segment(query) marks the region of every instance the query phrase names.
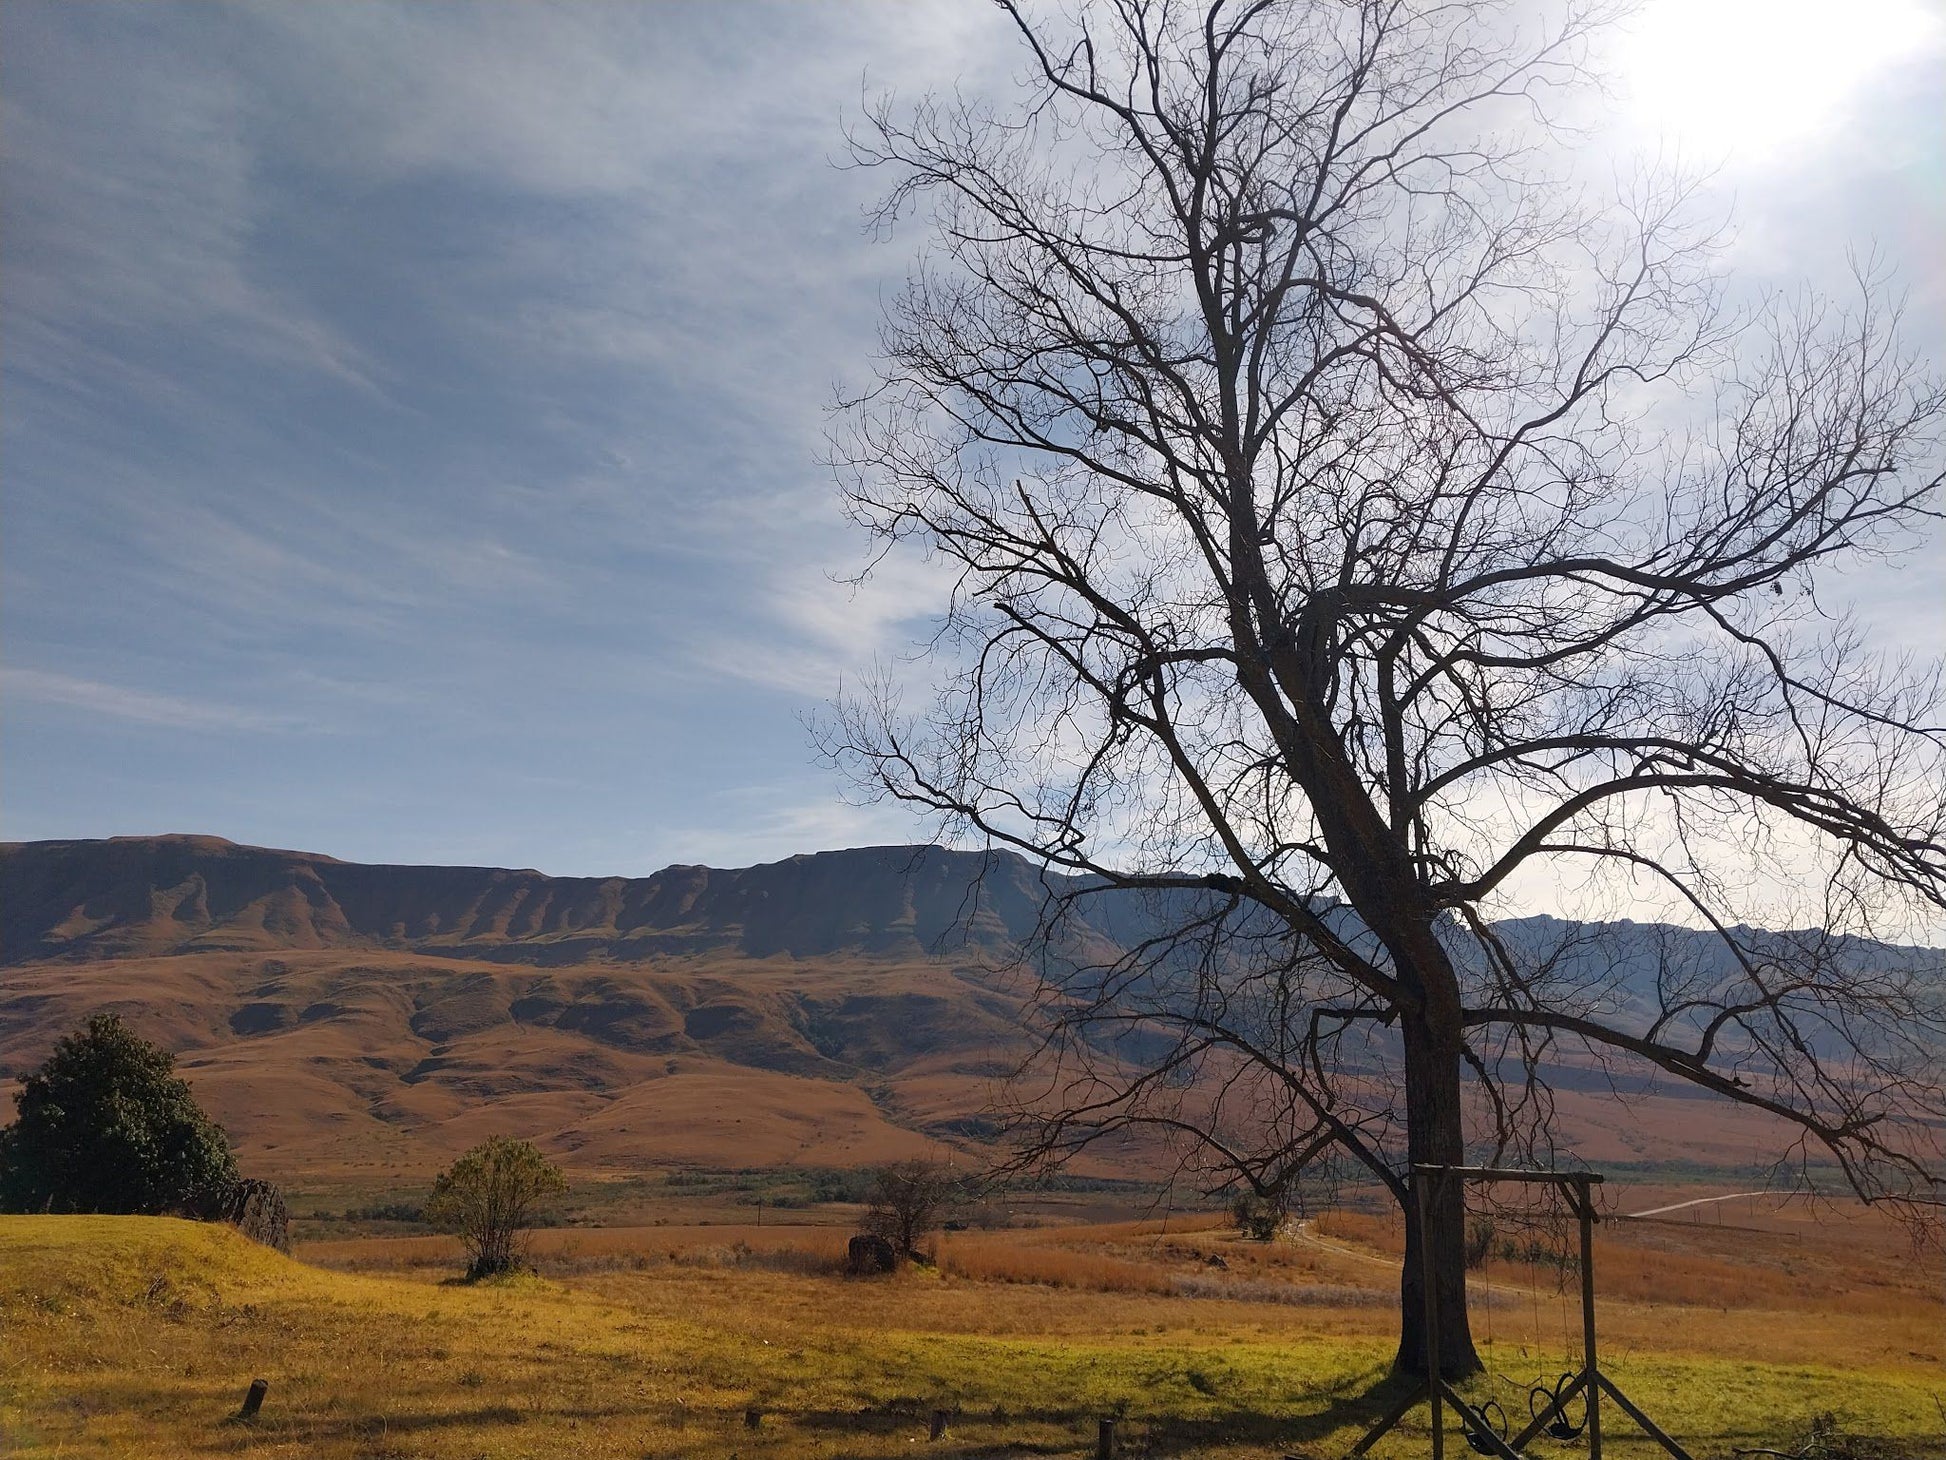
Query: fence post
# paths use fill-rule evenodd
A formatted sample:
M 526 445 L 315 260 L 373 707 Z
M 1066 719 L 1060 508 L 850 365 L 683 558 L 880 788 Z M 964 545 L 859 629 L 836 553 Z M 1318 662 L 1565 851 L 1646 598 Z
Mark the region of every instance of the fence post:
M 946 1409 L 933 1409 L 931 1417 L 929 1439 L 935 1441 L 941 1439 L 948 1429 L 949 1414 Z
M 1439 1345 L 1437 1277 L 1432 1236 L 1432 1202 L 1444 1185 L 1446 1174 L 1442 1167 L 1436 1187 L 1430 1170 L 1415 1165 L 1412 1175 L 1411 1194 L 1416 1206 L 1420 1250 L 1425 1352 L 1431 1428 L 1431 1460 L 1444 1460 L 1441 1359 Z
M 237 1418 L 243 1420 L 253 1419 L 258 1413 L 267 1393 L 268 1381 L 263 1378 L 256 1378 L 250 1384 Z
M 1580 1270 L 1584 1336 L 1584 1367 L 1591 1379 L 1584 1391 L 1590 1460 L 1602 1460 L 1601 1404 L 1595 1311 L 1592 1232 L 1595 1215 L 1589 1183 L 1584 1176 L 1573 1188 L 1578 1209 L 1580 1244 Z
M 1117 1449 L 1116 1440 L 1116 1431 L 1117 1421 L 1112 1417 L 1099 1419 L 1096 1452 L 1096 1460 L 1116 1460 Z

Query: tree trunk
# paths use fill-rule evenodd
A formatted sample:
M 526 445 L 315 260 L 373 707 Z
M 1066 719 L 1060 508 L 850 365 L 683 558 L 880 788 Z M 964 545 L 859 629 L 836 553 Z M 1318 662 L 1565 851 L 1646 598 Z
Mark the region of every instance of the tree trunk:
M 1414 1163 L 1464 1164 L 1464 1143 L 1460 1096 L 1460 1054 L 1458 1032 L 1430 1029 L 1426 1020 L 1408 1015 L 1403 1018 L 1409 1159 Z M 1437 1279 L 1438 1345 L 1441 1371 L 1449 1378 L 1463 1378 L 1484 1368 L 1471 1341 L 1465 1278 L 1465 1186 L 1451 1178 L 1434 1189 L 1431 1211 L 1431 1269 Z M 1427 1372 L 1424 1290 L 1428 1261 L 1421 1239 L 1415 1190 L 1405 1206 L 1405 1256 L 1401 1287 L 1401 1337 L 1394 1368 L 1420 1376 Z

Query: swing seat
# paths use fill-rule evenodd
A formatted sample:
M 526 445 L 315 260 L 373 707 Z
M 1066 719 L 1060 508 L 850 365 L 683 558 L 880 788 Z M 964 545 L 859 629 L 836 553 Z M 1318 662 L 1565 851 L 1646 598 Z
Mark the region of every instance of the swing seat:
M 1568 1420 L 1561 1394 L 1574 1382 L 1576 1375 L 1564 1372 L 1552 1387 L 1542 1383 L 1534 1385 L 1529 1391 L 1529 1403 L 1530 1417 L 1537 1417 L 1543 1412 L 1544 1402 L 1553 1406 L 1554 1414 L 1544 1428 L 1544 1433 L 1556 1441 L 1570 1443 L 1580 1439 L 1586 1428 L 1587 1420 L 1587 1402 L 1584 1395 L 1582 1420 L 1578 1424 Z
M 1462 1405 L 1463 1433 L 1469 1447 L 1480 1455 L 1501 1455 L 1501 1448 L 1493 1442 L 1497 1439 L 1504 1444 L 1508 1431 L 1505 1411 L 1496 1401 L 1489 1399 L 1477 1408 Z

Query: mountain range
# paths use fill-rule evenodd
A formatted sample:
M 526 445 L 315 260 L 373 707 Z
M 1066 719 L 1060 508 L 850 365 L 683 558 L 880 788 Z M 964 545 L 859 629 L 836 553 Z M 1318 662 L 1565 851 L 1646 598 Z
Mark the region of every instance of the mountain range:
M 858 1164 L 982 1139 L 996 1088 L 1029 1048 L 1022 1006 L 1032 990 L 1016 956 L 1038 931 L 1051 895 L 1077 887 L 1011 854 L 897 846 L 824 852 L 739 870 L 675 865 L 646 878 L 560 878 L 522 869 L 369 865 L 191 835 L 0 844 L 0 1078 L 33 1068 L 56 1038 L 98 1010 L 114 1010 L 178 1054 L 178 1066 L 258 1171 L 408 1179 L 493 1131 L 530 1135 L 579 1169 Z M 1586 1159 L 1616 1161 L 1680 1153 L 1711 1162 L 1749 1162 L 1774 1138 L 1747 1112 L 1713 1103 L 1706 1123 L 1689 1091 L 1648 1092 L 1621 1110 L 1600 1081 L 1567 1081 L 1561 1093 L 1564 1128 Z M 1118 893 L 1062 923 L 1059 948 L 1096 956 L 1153 929 L 1154 904 Z M 1707 940 L 1684 930 L 1618 923 L 1580 930 L 1624 962 L 1646 941 Z M 1548 918 L 1499 925 L 1510 939 L 1554 939 L 1565 926 Z M 1102 1157 L 1140 1168 L 1140 1152 Z
M 1052 883 L 1016 854 L 955 852 L 932 846 L 869 848 L 818 853 L 740 870 L 677 864 L 645 878 L 565 878 L 530 870 L 357 864 L 316 854 L 243 846 L 213 837 L 164 836 L 0 844 L 0 963 L 288 949 L 387 949 L 548 965 L 646 960 L 672 956 L 929 958 L 957 948 L 994 952 L 1015 946 L 1034 932 Z

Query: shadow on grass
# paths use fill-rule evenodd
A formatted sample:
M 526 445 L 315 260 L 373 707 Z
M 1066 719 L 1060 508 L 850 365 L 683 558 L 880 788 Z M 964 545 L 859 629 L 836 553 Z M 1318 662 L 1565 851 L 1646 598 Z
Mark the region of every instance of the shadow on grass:
M 1416 1385 L 1375 1367 L 1306 1394 L 1318 1406 L 1295 1413 L 1239 1408 L 1193 1417 L 1138 1415 L 1124 1417 L 1120 1450 L 1129 1457 L 1168 1456 L 1215 1446 L 1261 1447 L 1267 1457 L 1287 1455 L 1323 1460 L 1322 1442 L 1331 1441 L 1331 1457 Z M 638 1404 L 571 1404 L 532 1409 L 508 1403 L 487 1403 L 461 1409 L 368 1415 L 305 1415 L 223 1425 L 227 1435 L 217 1448 L 232 1452 L 277 1437 L 315 1446 L 335 1440 L 359 1442 L 373 1455 L 390 1454 L 385 1442 L 440 1430 L 529 1426 L 539 1430 L 569 1422 L 596 1426 L 672 1418 L 666 1406 Z M 1097 1421 L 1110 1415 L 1100 1407 L 1076 1404 L 950 1410 L 946 1434 L 924 1446 L 926 1456 L 966 1460 L 1009 1455 L 1073 1454 L 1092 1445 Z M 785 1404 L 763 1407 L 762 1429 L 776 1435 L 807 1431 L 835 1441 L 846 1435 L 883 1437 L 926 1427 L 935 1407 L 923 1399 L 907 1398 L 859 1408 L 797 1409 Z M 703 1440 L 715 1430 L 725 1437 L 744 1428 L 742 1409 L 714 1409 L 683 1412 L 673 1426 Z M 1945 1454 L 1918 1443 L 1860 1440 L 1856 1460 L 1925 1460 Z M 1778 1441 L 1741 1428 L 1683 1437 L 1695 1453 Z M 1635 1428 L 1619 1416 L 1603 1427 L 1620 1439 Z
M 443 1411 L 392 1412 L 381 1415 L 338 1414 L 262 1415 L 251 1421 L 226 1420 L 221 1427 L 227 1434 L 226 1450 L 254 1449 L 265 1440 L 294 1440 L 310 1447 L 333 1440 L 361 1441 L 367 1446 L 394 1436 L 405 1436 L 444 1429 L 534 1426 L 545 1427 L 565 1421 L 595 1423 L 639 1419 L 644 1411 L 638 1406 L 559 1406 L 535 1411 L 504 1402 Z
M 1322 1407 L 1310 1412 L 1274 1414 L 1241 1408 L 1197 1418 L 1138 1416 L 1124 1420 L 1123 1451 L 1127 1455 L 1167 1454 L 1212 1444 L 1259 1444 L 1282 1453 L 1333 1435 L 1347 1425 L 1376 1418 L 1402 1391 L 1398 1380 L 1369 1371 L 1328 1387 Z M 655 1417 L 659 1407 L 634 1404 L 549 1406 L 535 1410 L 508 1403 L 489 1403 L 451 1410 L 265 1418 L 246 1425 L 229 1426 L 228 1450 L 246 1447 L 263 1438 L 291 1437 L 313 1446 L 344 1439 L 371 1445 L 438 1430 L 531 1426 L 542 1429 L 569 1421 L 585 1424 L 622 1423 Z M 1092 1441 L 1096 1423 L 1107 1414 L 1099 1407 L 1069 1405 L 983 1408 L 953 1411 L 946 1434 L 927 1445 L 926 1454 L 968 1460 L 1001 1454 L 1067 1454 Z M 841 1435 L 884 1436 L 928 1424 L 934 1407 L 922 1400 L 906 1399 L 855 1409 L 795 1409 L 786 1404 L 763 1408 L 764 1429 Z M 743 1426 L 743 1411 L 726 1409 L 687 1413 L 678 1426 L 701 1433 L 719 1426 L 727 1433 Z M 1066 1432 L 1054 1439 L 1005 1433 L 1012 1427 Z
M 1217 1444 L 1251 1444 L 1283 1452 L 1337 1435 L 1348 1426 L 1372 1423 L 1413 1385 L 1383 1369 L 1367 1369 L 1312 1392 L 1323 1404 L 1308 1412 L 1267 1413 L 1257 1409 L 1237 1409 L 1193 1418 L 1141 1415 L 1126 1417 L 1121 1446 L 1127 1454 L 1170 1454 Z M 989 1435 L 955 1433 L 1015 1425 L 1064 1429 L 1091 1443 L 1097 1421 L 1114 1415 L 1097 1406 L 984 1407 L 953 1412 L 946 1435 L 927 1446 L 927 1454 L 967 1458 L 1000 1453 L 1071 1453 L 1080 1441 L 1070 1438 L 1045 1443 L 1013 1438 L 998 1442 Z M 933 1409 L 919 1400 L 904 1400 L 858 1409 L 792 1410 L 781 1405 L 766 1415 L 777 1423 L 832 1434 L 889 1434 L 927 1422 Z

